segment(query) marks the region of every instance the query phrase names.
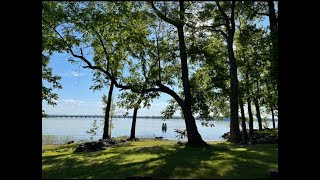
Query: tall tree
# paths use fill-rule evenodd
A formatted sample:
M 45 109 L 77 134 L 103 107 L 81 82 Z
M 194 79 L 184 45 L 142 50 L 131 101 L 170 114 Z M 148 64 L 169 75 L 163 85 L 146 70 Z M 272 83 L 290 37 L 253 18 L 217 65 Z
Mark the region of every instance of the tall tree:
M 246 13 L 250 18 L 255 19 L 260 19 L 264 17 L 268 17 L 269 21 L 270 39 L 271 52 L 270 50 L 271 59 L 270 57 L 271 66 L 269 67 L 270 71 L 270 75 L 271 81 L 273 85 L 273 92 L 274 90 L 276 94 L 278 90 L 278 10 L 277 6 L 278 2 L 276 1 L 272 1 L 268 0 L 267 2 L 263 1 L 257 2 L 253 2 L 249 1 L 244 3 L 247 7 L 246 9 L 247 11 Z M 277 103 L 276 106 L 278 105 Z
M 188 137 L 188 143 L 194 145 L 202 145 L 206 144 L 202 139 L 199 133 L 192 113 L 191 104 L 191 100 L 192 98 L 190 90 L 190 84 L 189 80 L 188 59 L 186 51 L 186 47 L 184 31 L 185 21 L 186 23 L 185 16 L 185 7 L 183 1 L 179 1 L 179 9 L 178 11 L 179 17 L 174 19 L 168 17 L 156 8 L 152 0 L 150 3 L 152 8 L 159 18 L 160 17 L 164 21 L 172 25 L 177 29 L 179 42 L 179 52 L 181 63 L 181 75 L 183 87 L 184 101 L 180 97 L 177 101 L 180 106 L 184 116 Z
M 236 37 L 236 44 L 237 48 L 236 53 L 240 64 L 239 69 L 240 75 L 242 76 L 246 86 L 245 91 L 248 106 L 249 120 L 249 133 L 252 138 L 253 132 L 253 120 L 251 108 L 251 100 L 253 99 L 254 104 L 256 108 L 257 118 L 260 131 L 262 128 L 262 122 L 260 112 L 260 105 L 263 101 L 262 102 L 263 98 L 266 93 L 263 92 L 265 88 L 265 80 L 267 76 L 269 76 L 270 59 L 270 55 L 268 52 L 268 35 L 266 31 L 262 28 L 257 28 L 256 25 L 257 15 L 249 11 L 251 7 L 252 8 L 254 4 L 246 2 L 244 7 L 246 11 L 239 17 L 239 24 L 238 28 L 239 30 Z
M 157 63 L 164 57 L 175 60 L 177 58 L 168 56 L 168 52 L 160 52 L 160 56 L 154 51 L 156 46 L 153 40 L 148 39 L 154 15 L 145 10 L 146 6 L 140 6 L 144 3 L 122 2 L 115 3 L 103 2 L 86 2 L 74 7 L 71 3 L 65 5 L 66 13 L 65 23 L 61 23 L 57 25 L 52 24 L 51 21 L 55 21 L 54 17 L 48 20 L 43 17 L 43 22 L 52 29 L 53 32 L 58 36 L 65 47 L 65 51 L 69 52 L 74 57 L 80 60 L 86 64 L 85 68 L 101 71 L 114 83 L 114 86 L 123 90 L 130 90 L 137 93 L 160 92 L 166 93 L 172 96 L 180 105 L 184 115 L 188 134 L 188 143 L 192 145 L 204 145 L 206 144 L 202 139 L 197 129 L 191 109 L 191 99 L 188 74 L 188 70 L 187 55 L 185 51 L 184 32 L 183 33 L 184 22 L 184 3 L 180 2 L 180 14 L 178 20 L 174 20 L 170 19 L 160 12 L 151 1 L 151 6 L 156 13 L 163 21 L 168 22 L 177 28 L 178 34 L 181 70 L 181 80 L 184 87 L 184 98 L 182 98 L 171 89 L 164 84 L 170 82 L 170 78 L 166 81 L 154 78 L 154 74 L 160 74 L 160 68 L 155 68 Z M 130 73 L 138 73 L 140 78 L 134 79 L 116 74 L 106 68 L 107 62 L 113 62 L 119 67 L 127 67 Z M 92 47 L 94 51 L 101 50 L 106 58 L 94 58 L 94 62 L 88 59 L 83 51 L 84 45 Z M 138 58 L 140 63 L 135 63 L 134 60 Z M 76 7 L 77 11 L 71 11 L 69 10 Z M 55 28 L 65 29 L 61 32 Z M 133 59 L 129 59 L 128 55 L 132 56 Z M 110 6 L 114 7 L 107 9 L 105 8 Z M 166 47 L 167 50 L 172 47 Z M 83 36 L 76 35 L 78 33 Z M 85 8 L 85 11 L 80 10 Z M 166 41 L 161 41 L 162 44 Z
M 215 4 L 209 3 L 205 5 L 204 11 L 202 11 L 200 16 L 203 21 L 213 20 L 212 24 L 207 26 L 208 25 L 202 25 L 201 27 L 212 32 L 219 32 L 225 38 L 227 50 L 228 50 L 230 81 L 231 86 L 230 95 L 229 94 L 230 100 L 230 141 L 237 142 L 241 141 L 241 136 L 239 127 L 238 112 L 238 87 L 237 66 L 234 51 L 233 44 L 234 40 L 234 36 L 236 28 L 235 22 L 236 16 L 235 10 L 236 6 L 236 1 L 226 2 L 221 3 L 217 0 Z

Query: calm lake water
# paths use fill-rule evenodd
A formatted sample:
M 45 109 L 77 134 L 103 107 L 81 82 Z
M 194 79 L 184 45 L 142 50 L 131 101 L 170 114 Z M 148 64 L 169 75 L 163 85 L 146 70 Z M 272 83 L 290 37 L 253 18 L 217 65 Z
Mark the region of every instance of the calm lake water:
M 42 118 L 42 134 L 44 135 L 67 136 L 71 136 L 73 140 L 77 141 L 82 140 L 86 141 L 93 137 L 93 140 L 99 140 L 102 136 L 103 123 L 102 119 L 96 118 Z M 171 119 L 164 121 L 161 119 L 137 118 L 136 127 L 136 138 L 153 138 L 156 136 L 161 136 L 165 139 L 174 140 L 178 140 L 177 136 L 178 134 L 174 132 L 174 129 L 185 129 L 185 123 L 183 119 Z M 229 131 L 229 120 L 217 121 L 213 121 L 214 127 L 207 126 L 202 126 L 200 121 L 196 120 L 197 127 L 199 132 L 204 140 L 209 141 L 223 141 L 224 139 L 220 136 Z M 130 135 L 132 119 L 130 118 L 112 118 L 113 128 L 110 135 L 113 137 L 126 136 Z M 92 127 L 93 120 L 97 120 L 98 127 L 96 136 L 92 136 L 86 132 Z M 162 124 L 166 123 L 168 129 L 164 132 L 162 129 Z M 258 125 L 257 121 L 254 121 L 254 128 L 258 129 Z M 270 119 L 268 128 L 272 128 L 272 122 Z M 277 119 L 276 121 L 276 127 L 278 124 Z M 248 123 L 247 126 L 248 129 Z

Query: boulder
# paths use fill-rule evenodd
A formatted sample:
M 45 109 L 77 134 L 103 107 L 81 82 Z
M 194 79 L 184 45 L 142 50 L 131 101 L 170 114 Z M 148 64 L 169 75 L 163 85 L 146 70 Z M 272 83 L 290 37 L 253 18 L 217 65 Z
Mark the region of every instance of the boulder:
M 178 140 L 177 145 L 181 145 L 179 146 L 183 145 L 183 143 L 179 141 Z
M 248 141 L 246 140 L 241 140 L 240 143 L 240 145 L 247 145 L 248 143 Z
M 73 141 L 68 141 L 67 144 L 71 144 L 75 142 L 72 140 Z
M 123 143 L 127 141 L 128 140 L 122 139 L 120 139 L 120 143 Z M 138 141 L 140 140 L 138 139 L 137 139 Z
M 269 169 L 268 171 L 268 175 L 273 179 L 275 179 L 279 177 L 278 173 L 278 169 Z
M 100 140 L 95 142 L 88 142 L 81 144 L 76 148 L 75 152 L 93 152 L 97 151 L 104 150 L 108 147 L 111 147 L 117 144 L 116 140 L 115 140 L 111 138 L 111 139 Z
M 257 143 L 263 144 L 266 143 L 267 139 L 263 137 L 257 139 Z

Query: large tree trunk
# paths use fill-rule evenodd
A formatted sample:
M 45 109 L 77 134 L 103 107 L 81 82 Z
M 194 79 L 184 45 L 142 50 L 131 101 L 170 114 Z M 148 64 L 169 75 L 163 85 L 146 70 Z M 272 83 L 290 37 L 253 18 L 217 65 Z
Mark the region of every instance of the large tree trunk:
M 244 106 L 242 100 L 240 100 L 239 103 L 240 103 L 241 117 L 242 121 L 242 125 L 243 139 L 248 139 L 248 136 L 246 126 L 246 120 L 244 112 Z
M 256 114 L 258 122 L 259 130 L 262 130 L 262 122 L 261 118 L 260 111 L 259 103 L 257 98 L 254 98 L 254 102 L 256 110 Z
M 109 87 L 108 97 L 107 104 L 105 112 L 105 120 L 104 124 L 103 135 L 102 139 L 106 139 L 110 138 L 109 133 L 109 120 L 110 114 L 111 104 L 112 96 L 114 85 L 114 84 L 111 80 L 110 89 Z
M 274 112 L 273 108 L 271 106 L 272 119 L 273 125 L 273 129 L 275 129 L 275 125 Z
M 131 131 L 130 138 L 128 139 L 133 140 L 135 139 L 135 135 L 136 121 L 138 108 L 136 106 L 134 109 L 132 122 Z
M 208 145 L 202 140 L 201 136 L 198 131 L 197 128 L 196 124 L 195 119 L 192 114 L 191 109 L 183 108 L 183 113 L 184 115 L 187 132 L 188 144 L 194 146 L 199 146 Z
M 181 69 L 182 75 L 183 89 L 185 98 L 184 103 L 184 108 L 183 106 L 181 107 L 183 111 L 184 116 L 187 130 L 188 144 L 193 145 L 206 145 L 198 131 L 195 120 L 192 114 L 191 105 L 191 99 L 190 86 L 188 74 L 188 68 L 187 57 L 185 41 L 184 36 L 183 24 L 179 24 L 177 27 L 178 31 L 179 42 L 179 46 L 181 62 Z M 184 11 L 185 13 L 184 5 L 183 1 L 179 1 L 180 9 L 180 20 L 184 21 Z
M 233 46 L 233 34 L 231 38 L 230 34 L 227 41 L 228 45 L 228 51 L 229 61 L 231 82 L 230 105 L 230 141 L 234 142 L 238 142 L 241 140 L 241 136 L 239 127 L 238 112 L 238 85 L 237 72 L 237 68 L 234 55 Z
M 271 71 L 273 81 L 275 84 L 276 89 L 277 89 L 278 77 L 278 26 L 277 19 L 275 11 L 274 2 L 272 1 L 268 1 L 269 17 L 270 29 L 271 35 L 272 49 L 272 53 L 273 61 L 271 67 L 272 65 L 272 73 Z
M 253 125 L 253 116 L 251 106 L 251 99 L 249 98 L 247 98 L 248 109 L 249 121 L 249 136 L 252 138 L 254 134 Z

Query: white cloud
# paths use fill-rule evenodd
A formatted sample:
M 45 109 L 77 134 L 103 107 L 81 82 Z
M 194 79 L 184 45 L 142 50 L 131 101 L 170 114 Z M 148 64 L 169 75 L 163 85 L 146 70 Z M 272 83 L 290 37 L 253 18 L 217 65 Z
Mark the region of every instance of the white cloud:
M 99 102 L 88 102 L 80 100 L 74 99 L 62 99 L 57 101 L 57 105 L 56 106 L 52 106 L 48 105 L 45 101 L 42 101 L 42 109 L 46 111 L 47 114 L 62 115 L 98 115 L 102 114 L 102 110 L 100 106 Z
M 70 71 L 72 72 L 63 73 L 59 74 L 59 76 L 66 77 L 77 77 L 86 76 L 84 75 L 86 74 L 75 71 Z
M 101 101 L 84 101 L 77 99 L 67 98 L 69 99 L 59 99 L 56 106 L 49 106 L 44 100 L 42 103 L 43 110 L 45 110 L 47 114 L 54 115 L 103 115 L 103 112 L 102 107 L 105 107 L 104 106 Z M 163 100 L 156 99 L 155 102 L 151 103 L 151 105 L 150 109 L 145 108 L 139 109 L 138 114 L 138 116 L 159 116 L 161 115 L 161 111 L 163 111 L 168 104 L 169 103 L 165 100 L 161 99 Z M 123 115 L 127 111 L 131 117 L 133 113 L 133 109 L 132 109 L 127 110 L 122 108 L 116 107 L 115 114 L 119 115 Z M 174 115 L 175 116 L 179 116 L 181 111 L 177 111 Z
M 72 99 L 63 99 L 59 102 L 67 104 L 73 104 L 86 103 L 84 101 Z

